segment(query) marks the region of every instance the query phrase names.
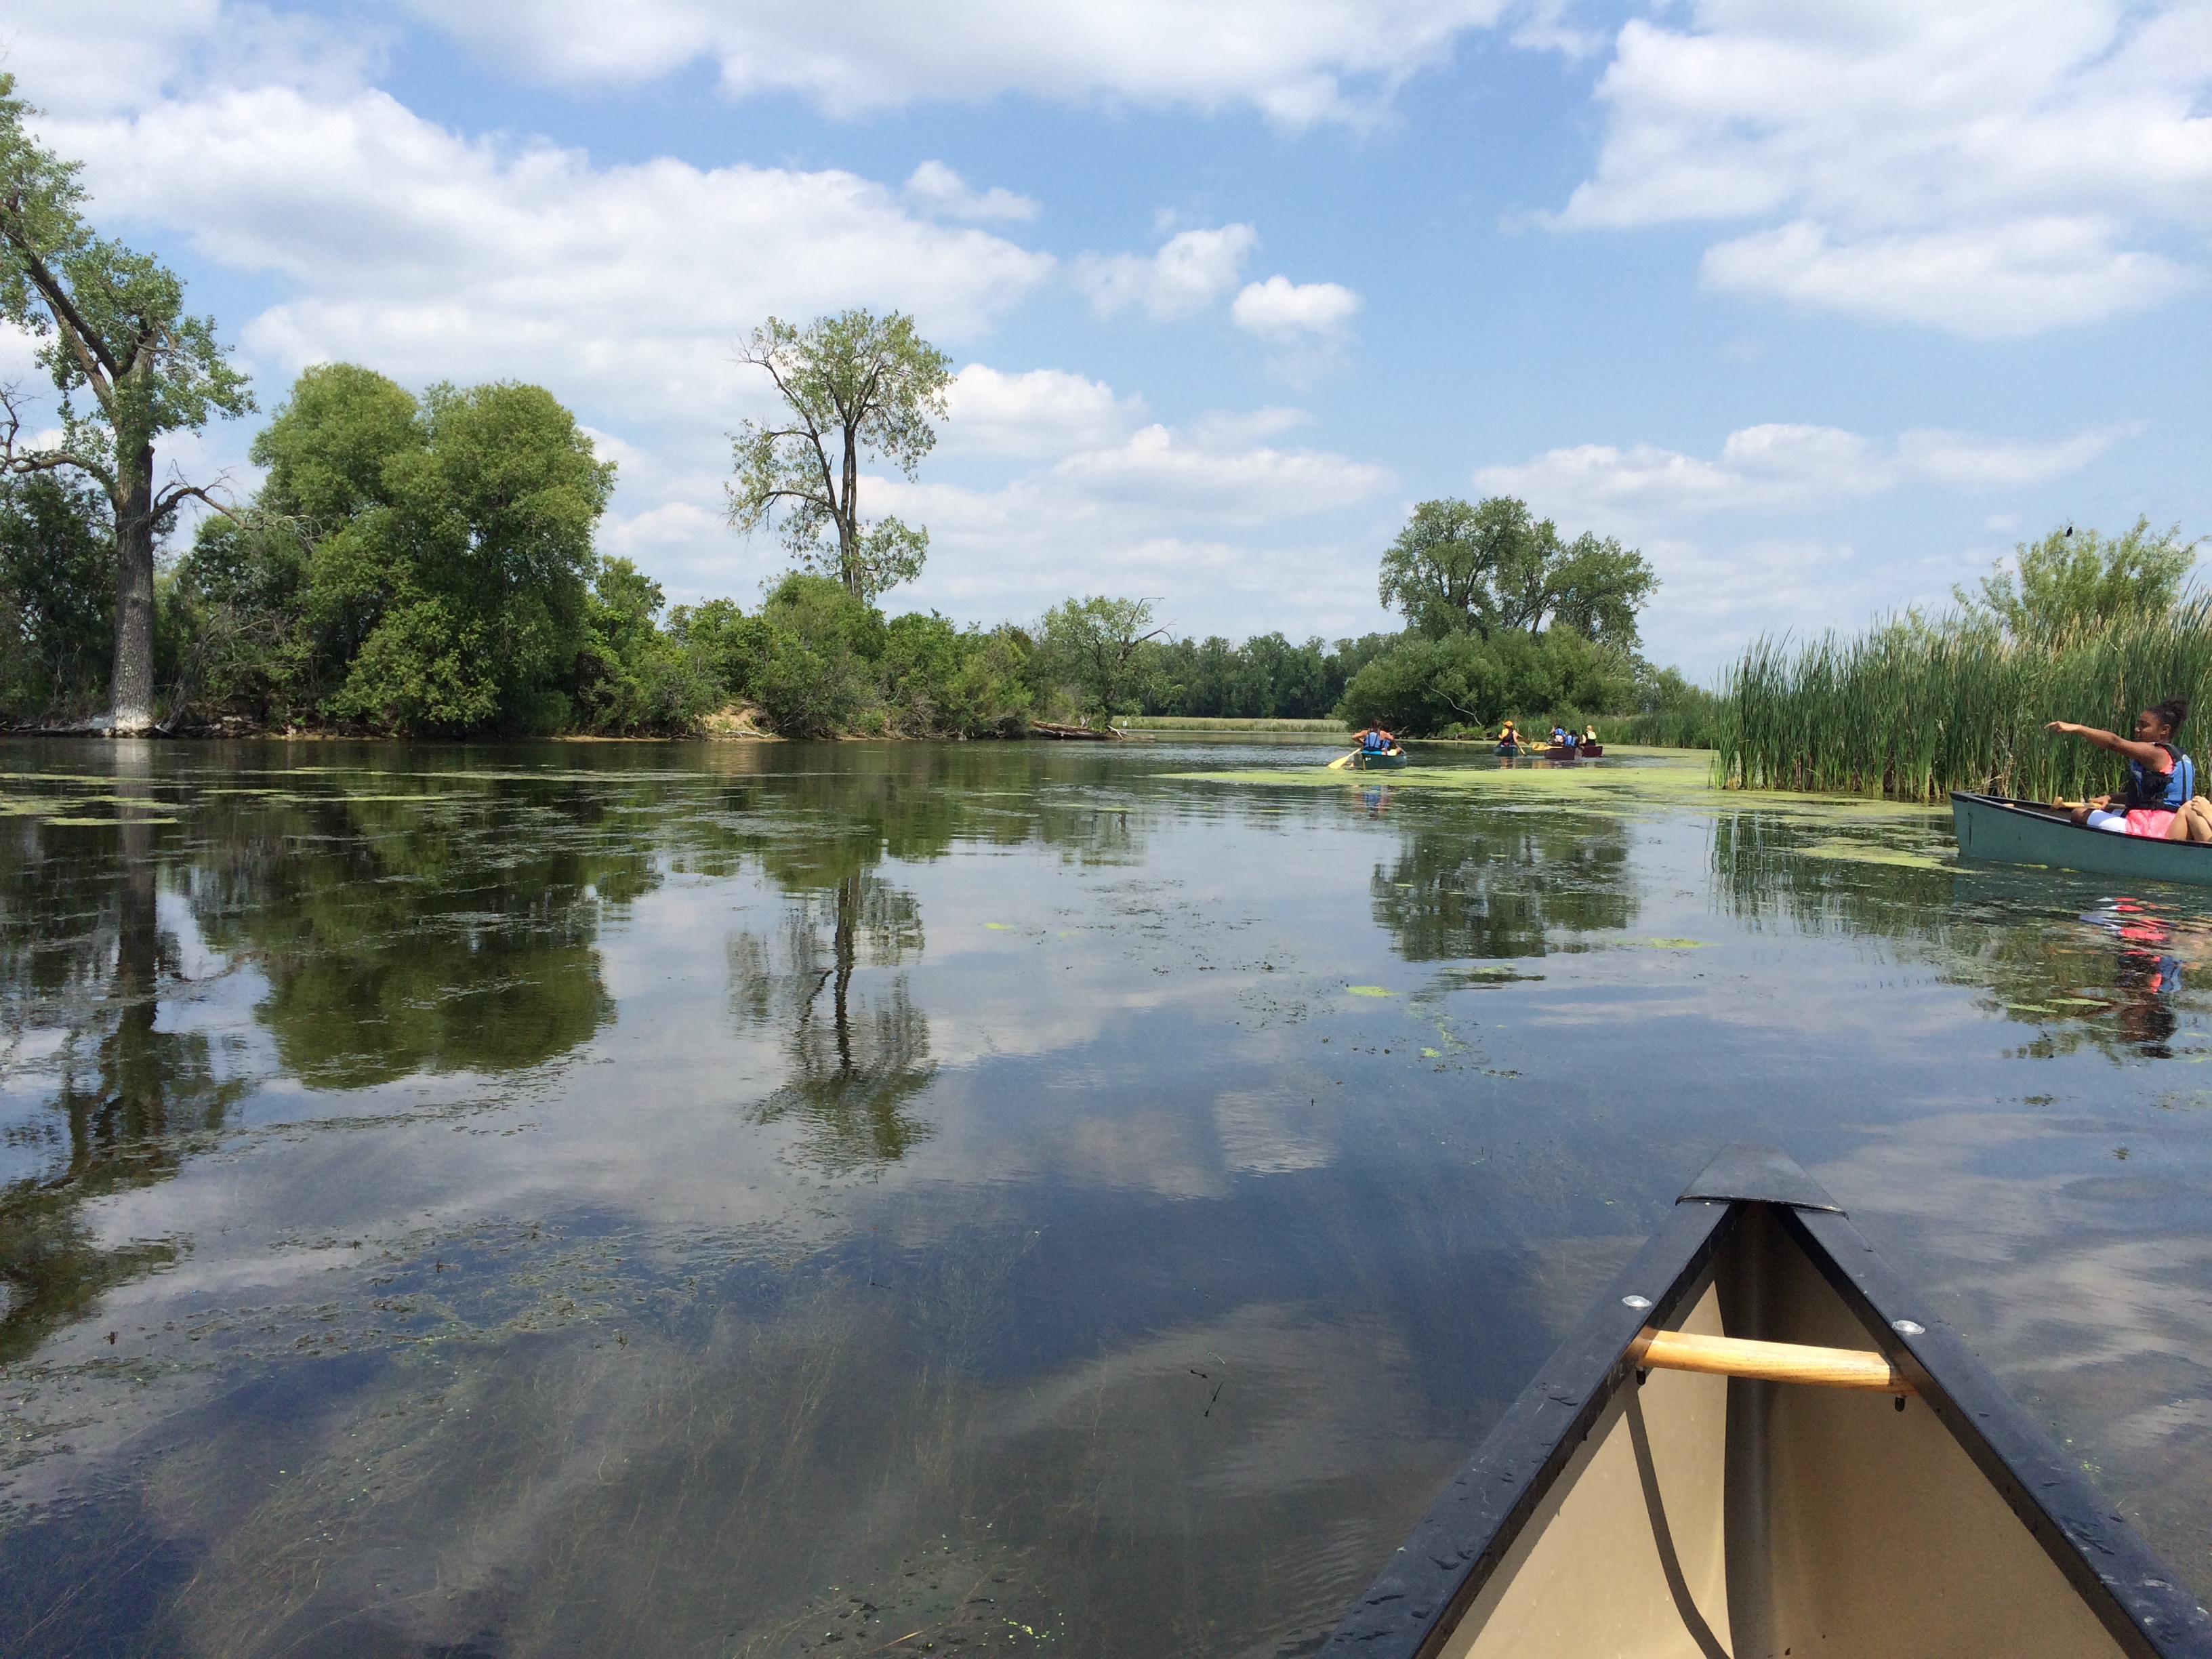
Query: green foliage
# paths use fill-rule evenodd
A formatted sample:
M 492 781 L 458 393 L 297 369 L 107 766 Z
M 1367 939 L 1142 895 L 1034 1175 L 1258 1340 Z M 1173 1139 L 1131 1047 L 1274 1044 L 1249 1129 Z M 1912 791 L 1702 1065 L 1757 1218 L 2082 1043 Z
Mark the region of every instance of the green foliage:
M 766 648 L 765 624 L 759 617 L 748 617 L 733 600 L 720 598 L 694 606 L 678 606 L 669 617 L 668 635 L 719 702 L 751 699 Z
M 824 737 L 881 726 L 883 717 L 875 665 L 888 641 L 882 615 L 830 577 L 798 571 L 786 576 L 768 596 L 762 611 L 765 647 L 753 693 L 776 731 L 790 737 Z
M 112 641 L 113 557 L 108 506 L 101 494 L 51 473 L 0 483 L 0 719 L 50 719 L 86 714 L 96 706 L 103 693 Z
M 1648 664 L 1640 665 L 1637 681 L 1635 714 L 1601 732 L 1606 741 L 1664 747 L 1717 749 L 1721 744 L 1727 704 L 1725 698 L 1688 682 L 1675 668 L 1654 669 Z
M 1848 641 L 1829 635 L 1792 652 L 1766 638 L 1755 642 L 1729 676 L 1719 765 L 1729 781 L 1743 787 L 1832 790 L 1937 801 L 1955 788 L 2044 799 L 2102 793 L 2116 786 L 2117 763 L 2106 752 L 2043 729 L 2046 720 L 2062 719 L 2127 732 L 2140 708 L 2176 695 L 2205 709 L 2212 692 L 2212 598 L 2198 598 L 2168 613 L 2124 617 L 2101 629 L 2079 629 L 2056 648 L 1986 629 L 1933 627 L 1908 617 Z
M 1958 590 L 1961 614 L 1931 623 L 1912 614 L 1851 641 L 1829 635 L 1795 650 L 1764 636 L 1749 647 L 1724 686 L 1718 746 L 1723 776 L 1741 787 L 1835 790 L 1938 801 L 1954 788 L 2045 799 L 2104 793 L 2114 786 L 2114 763 L 2103 752 L 2043 729 L 2056 718 L 2127 732 L 2140 708 L 2176 695 L 2199 705 L 2212 690 L 2212 596 L 2183 596 L 2197 545 L 2141 520 L 2120 537 L 2063 530 L 2018 547 L 2013 570 L 2000 564 L 1972 596 Z
M 691 704 L 621 618 L 647 599 L 633 570 L 594 601 L 589 584 L 602 574 L 592 538 L 613 485 L 613 465 L 599 461 L 569 412 L 542 388 L 509 384 L 434 387 L 418 402 L 389 380 L 354 365 L 327 365 L 306 371 L 252 452 L 270 476 L 252 514 L 204 527 L 178 580 L 199 623 L 192 678 L 217 701 L 249 703 L 265 718 L 289 721 L 321 715 L 398 734 L 563 730 L 576 715 L 575 696 L 589 692 L 590 718 L 624 730 Z
M 231 364 L 210 319 L 185 313 L 182 281 L 149 257 L 95 234 L 83 217 L 80 163 L 64 161 L 30 136 L 25 122 L 39 113 L 16 95 L 14 76 L 0 72 L 0 318 L 38 338 L 37 358 L 59 393 L 59 444 L 31 451 L 16 449 L 17 414 L 11 395 L 4 394 L 7 433 L 0 463 L 11 474 L 70 470 L 92 478 L 106 492 L 111 507 L 116 607 L 111 690 L 116 723 L 127 730 L 151 723 L 154 685 L 154 540 L 182 498 L 205 493 L 189 483 L 155 487 L 155 446 L 167 433 L 198 429 L 217 416 L 237 416 L 254 407 L 246 377 Z
M 251 459 L 268 473 L 257 502 L 264 516 L 299 520 L 302 532 L 311 538 L 329 534 L 387 501 L 385 470 L 397 457 L 422 450 L 427 438 L 416 399 L 388 378 L 356 364 L 332 363 L 310 367 L 298 377 L 287 400 L 252 445 Z
M 890 622 L 881 664 L 884 692 L 894 729 L 907 736 L 969 737 L 1018 735 L 1025 727 L 1034 702 L 1026 678 L 1030 648 L 1015 629 L 1002 628 L 988 632 L 974 628 L 964 630 L 933 612 L 903 616 Z
M 1349 724 L 1361 727 L 1376 721 L 1405 735 L 1433 735 L 1457 729 L 1487 730 L 1507 716 L 1579 725 L 1589 714 L 1626 707 L 1635 692 L 1633 660 L 1565 628 L 1555 627 L 1539 637 L 1509 630 L 1486 639 L 1462 632 L 1433 638 L 1410 632 L 1396 647 L 1367 664 L 1349 683 L 1336 712 Z
M 1145 714 L 1239 718 L 1319 719 L 1334 708 L 1349 678 L 1377 652 L 1361 650 L 1359 643 L 1340 640 L 1334 650 L 1317 636 L 1296 646 L 1277 632 L 1254 636 L 1238 646 L 1220 636 L 1158 641 L 1147 647 L 1149 672 L 1145 685 Z M 1375 636 L 1385 649 L 1397 636 Z
M 586 608 L 586 641 L 578 663 L 575 701 L 580 723 L 595 732 L 624 735 L 680 733 L 692 729 L 702 716 L 723 701 L 722 685 L 706 662 L 657 625 L 665 600 L 662 590 L 625 557 L 603 560 Z
M 1523 501 L 1495 496 L 1472 506 L 1454 497 L 1420 503 L 1381 561 L 1379 588 L 1382 604 L 1405 615 L 1411 628 L 1431 638 L 1468 630 L 1486 639 L 1507 631 L 1538 635 L 1550 624 L 1563 624 L 1587 639 L 1627 652 L 1638 645 L 1636 616 L 1657 585 L 1657 577 L 1639 553 L 1588 532 L 1563 545 L 1552 520 L 1534 520 Z
M 246 381 L 216 341 L 211 319 L 184 315 L 182 281 L 153 260 L 94 234 L 82 216 L 82 163 L 64 161 L 31 136 L 24 123 L 40 112 L 15 94 L 15 76 L 0 72 L 0 315 L 40 338 L 37 359 L 64 396 L 63 455 L 116 492 L 139 463 L 137 450 L 167 431 L 197 429 L 218 415 L 235 416 L 252 409 Z M 78 412 L 65 396 L 81 389 L 94 393 L 94 409 Z
M 1143 692 L 1152 679 L 1153 663 L 1143 648 L 1165 632 L 1156 624 L 1151 600 L 1092 597 L 1066 601 L 1045 613 L 1041 629 L 1041 669 L 1074 696 L 1078 709 L 1087 716 L 1142 712 Z
M 739 359 L 767 371 L 786 405 L 789 424 L 744 422 L 732 438 L 735 478 L 728 488 L 731 523 L 747 533 L 779 521 L 784 542 L 805 568 L 836 577 L 852 597 L 865 602 L 919 574 L 927 555 L 927 532 L 888 516 L 872 524 L 860 517 L 857 501 L 860 460 L 864 453 L 889 461 L 910 479 L 936 440 L 933 422 L 945 416 L 945 391 L 952 378 L 951 359 L 918 337 L 910 317 L 897 313 L 881 319 L 859 308 L 817 320 L 804 330 L 771 316 L 740 349 Z
M 2000 561 L 1973 596 L 1954 587 L 1965 625 L 1992 624 L 2014 639 L 2050 645 L 2124 619 L 2153 617 L 2172 611 L 2194 565 L 2198 542 L 2182 540 L 2179 525 L 2154 535 L 2144 516 L 2126 533 L 2106 539 L 2094 531 L 2056 530 L 2039 542 L 2018 544 L 2012 571 Z

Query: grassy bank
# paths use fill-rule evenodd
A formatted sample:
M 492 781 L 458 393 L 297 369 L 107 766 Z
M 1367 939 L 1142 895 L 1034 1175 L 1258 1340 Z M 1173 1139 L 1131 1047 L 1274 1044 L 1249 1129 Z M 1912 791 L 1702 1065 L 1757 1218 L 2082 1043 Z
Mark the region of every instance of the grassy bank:
M 1332 719 L 1247 718 L 1196 715 L 1116 715 L 1111 723 L 1133 731 L 1187 732 L 1234 732 L 1341 734 L 1349 731 L 1345 722 Z
M 2079 631 L 2052 644 L 2020 642 L 1993 629 L 1896 623 L 1850 641 L 1829 636 L 1793 650 L 1773 640 L 1755 642 L 1729 678 L 1718 735 L 1719 765 L 1727 781 L 1741 787 L 1845 792 L 1916 800 L 1938 800 L 1955 788 L 2043 799 L 2101 793 L 2114 787 L 2118 765 L 2108 753 L 2042 729 L 2049 720 L 2067 720 L 2127 732 L 2138 709 L 2171 696 L 2186 696 L 2200 712 L 2182 730 L 2181 746 L 2195 752 L 2212 704 L 2212 597 L 2197 599 L 2164 615 Z

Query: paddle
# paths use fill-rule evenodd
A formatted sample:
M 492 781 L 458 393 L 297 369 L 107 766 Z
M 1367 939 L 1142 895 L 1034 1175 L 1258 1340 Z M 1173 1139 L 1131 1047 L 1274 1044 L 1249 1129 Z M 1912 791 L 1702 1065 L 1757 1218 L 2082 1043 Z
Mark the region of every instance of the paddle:
M 1355 750 L 1328 763 L 1327 769 L 1346 769 L 1358 757 L 1361 751 Z

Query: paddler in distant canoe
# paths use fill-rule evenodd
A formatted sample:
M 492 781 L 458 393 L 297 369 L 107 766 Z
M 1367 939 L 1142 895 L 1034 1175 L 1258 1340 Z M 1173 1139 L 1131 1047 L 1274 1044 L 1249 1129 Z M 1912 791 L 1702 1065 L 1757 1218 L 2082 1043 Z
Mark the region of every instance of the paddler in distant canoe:
M 2212 842 L 2212 804 L 2197 798 L 2194 764 L 2173 741 L 2190 707 L 2186 699 L 2175 697 L 2142 710 L 2136 717 L 2133 738 L 2123 738 L 2110 732 L 2063 720 L 2047 723 L 2048 731 L 2075 736 L 2124 757 L 2128 772 L 2122 791 L 2082 803 L 2073 809 L 2072 822 L 2098 830 L 2145 837 Z

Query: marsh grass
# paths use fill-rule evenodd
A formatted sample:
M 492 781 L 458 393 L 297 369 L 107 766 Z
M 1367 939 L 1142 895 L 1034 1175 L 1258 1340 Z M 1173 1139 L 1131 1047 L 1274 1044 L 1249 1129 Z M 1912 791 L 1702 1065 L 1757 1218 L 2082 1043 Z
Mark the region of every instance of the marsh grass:
M 1725 685 L 1717 763 L 1721 781 L 1734 787 L 1846 793 L 1935 802 L 1955 788 L 2044 799 L 2100 793 L 2117 787 L 2119 765 L 2109 753 L 2044 728 L 2057 719 L 2127 732 L 2141 708 L 2179 695 L 2212 720 L 2212 596 L 2199 595 L 2164 615 L 2080 631 L 2052 642 L 2023 641 L 1989 629 L 1899 621 L 1850 641 L 1830 635 L 1793 649 L 1784 641 L 1762 638 L 1748 649 Z M 2194 721 L 2179 736 L 2185 751 L 2198 732 Z

